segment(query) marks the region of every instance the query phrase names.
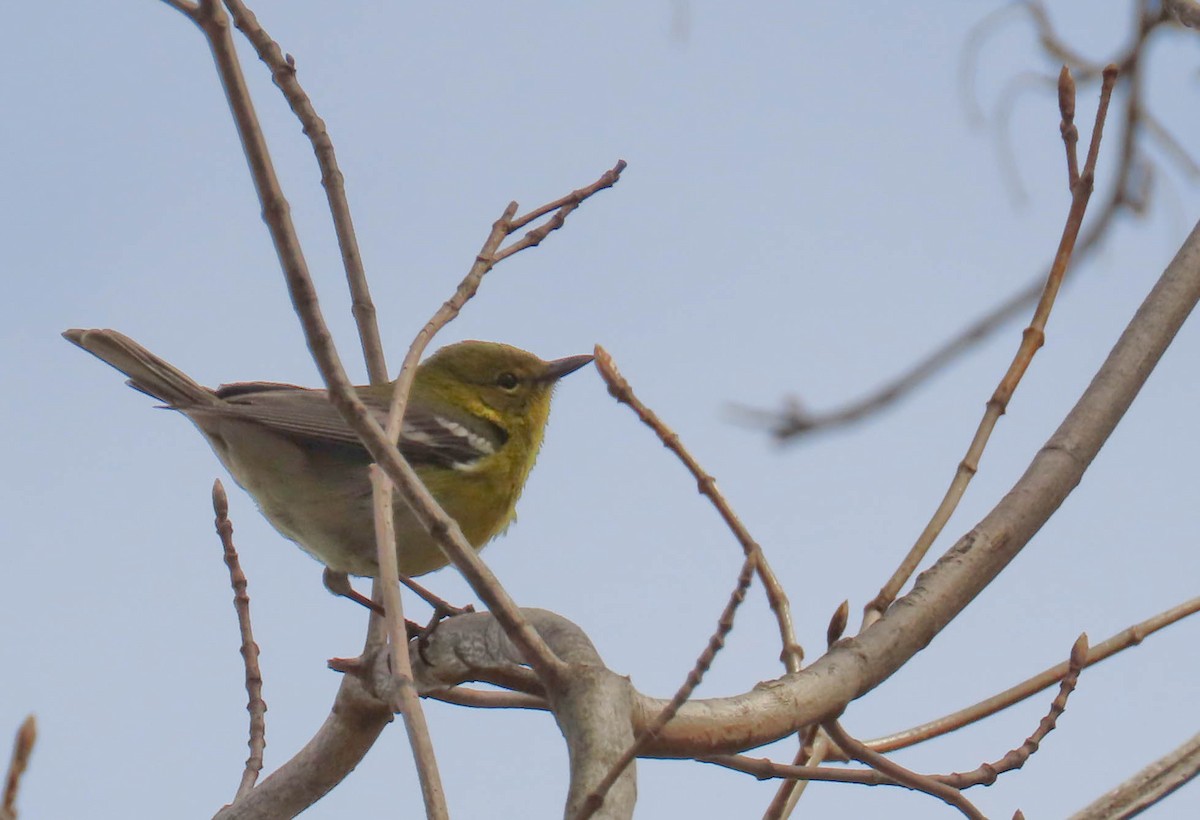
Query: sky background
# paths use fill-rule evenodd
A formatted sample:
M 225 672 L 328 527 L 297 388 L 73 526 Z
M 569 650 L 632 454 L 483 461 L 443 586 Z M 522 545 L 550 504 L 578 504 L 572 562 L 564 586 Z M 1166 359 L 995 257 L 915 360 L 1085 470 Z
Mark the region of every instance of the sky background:
M 961 90 L 967 34 L 997 3 L 897 5 L 695 2 L 321 4 L 254 2 L 262 23 L 290 54 L 338 149 L 391 364 L 466 271 L 492 222 L 513 198 L 529 209 L 591 181 L 622 157 L 630 164 L 619 185 L 586 203 L 540 248 L 504 262 L 437 344 L 468 338 L 502 340 L 554 358 L 606 346 L 637 390 L 713 474 L 789 589 L 800 640 L 815 658 L 836 605 L 849 599 L 853 623 L 920 531 L 942 494 L 1021 335 L 1014 322 L 883 416 L 785 448 L 731 419 L 732 404 L 777 407 L 788 394 L 824 410 L 870 390 L 1037 274 L 1052 256 L 1069 202 L 1055 103 L 1047 92 L 1020 96 L 1007 123 L 1016 172 L 1001 161 L 995 129 L 972 124 Z M 117 327 L 205 383 L 258 379 L 317 385 L 204 40 L 188 21 L 160 3 L 17 3 L 6 16 L 14 36 L 0 54 L 0 97 L 4 102 L 0 328 L 9 490 L 0 496 L 6 588 L 0 599 L 0 750 L 27 712 L 37 713 L 41 735 L 21 793 L 22 818 L 207 816 L 233 796 L 246 754 L 245 695 L 231 595 L 208 497 L 221 466 L 189 424 L 124 386 L 117 374 L 58 338 L 65 327 Z M 1064 659 L 1081 630 L 1096 641 L 1198 593 L 1195 489 L 1198 328 L 1192 323 L 1180 335 L 1075 494 L 999 579 L 905 669 L 845 711 L 844 726 L 864 739 L 903 729 L 974 702 Z M 702 649 L 734 582 L 741 551 L 680 466 L 587 369 L 560 385 L 544 450 L 511 530 L 483 555 L 520 604 L 550 608 L 584 627 L 609 665 L 649 695 L 670 696 Z M 1041 350 L 995 434 L 970 491 L 929 561 L 970 528 L 1012 484 L 1073 403 L 1200 213 L 1198 186 L 1170 165 L 1143 219 L 1124 218 L 1062 294 Z M 1184 622 L 1085 674 L 1064 718 L 1024 769 L 968 796 L 990 816 L 1062 817 L 1191 736 L 1200 724 L 1200 622 Z M 265 679 L 268 772 L 288 758 L 323 721 L 339 681 L 324 660 L 358 653 L 366 614 L 322 589 L 319 566 L 265 524 L 250 499 L 227 482 Z M 454 817 L 560 817 L 567 776 L 564 743 L 549 715 L 426 705 Z M 245 48 L 243 62 L 331 325 L 353 377 L 365 381 L 335 243 L 309 144 L 261 66 Z M 776 786 L 695 762 L 641 761 L 638 817 L 757 817 Z M 355 772 L 306 818 L 418 816 L 420 801 L 403 732 L 394 725 Z M 1196 34 L 1160 33 L 1145 64 L 1148 105 L 1195 155 L 1200 153 Z M 1050 692 L 977 726 L 895 756 L 923 771 L 968 771 L 1020 744 L 1049 705 Z M 774 622 L 756 585 L 699 696 L 733 695 L 781 673 Z M 933 798 L 898 790 L 815 783 L 798 817 L 957 817 Z M 1023 72 L 1058 70 L 1038 53 L 1031 25 L 1010 15 L 978 51 L 977 101 L 994 112 L 1006 83 Z M 1076 50 L 1104 60 L 1128 37 L 1130 2 L 1051 3 L 1051 18 Z M 1191 784 L 1148 815 L 1159 819 L 1200 815 L 1200 788 Z M 450 600 L 471 600 L 462 582 L 449 570 L 425 579 Z M 1097 94 L 1081 88 L 1078 118 L 1087 137 Z M 1099 198 L 1115 156 L 1113 139 L 1102 156 Z M 752 753 L 791 759 L 792 741 Z

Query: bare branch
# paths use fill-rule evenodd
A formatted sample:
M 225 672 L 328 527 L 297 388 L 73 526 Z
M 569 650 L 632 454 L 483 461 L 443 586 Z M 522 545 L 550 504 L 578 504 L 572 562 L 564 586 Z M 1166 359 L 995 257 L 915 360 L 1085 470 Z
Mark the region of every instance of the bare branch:
M 22 777 L 28 765 L 37 736 L 37 726 L 35 717 L 31 714 L 22 722 L 15 735 L 12 754 L 4 781 L 3 792 L 0 796 L 0 820 L 16 820 L 17 816 L 16 802 Z
M 541 711 L 549 711 L 550 707 L 544 698 L 519 692 L 493 691 L 475 689 L 461 686 L 456 686 L 450 688 L 425 692 L 423 696 L 447 703 L 475 708 L 504 709 L 527 709 Z
M 1133 817 L 1162 800 L 1177 789 L 1194 779 L 1200 772 L 1200 732 L 1172 752 L 1149 765 L 1125 782 L 1079 812 L 1071 816 L 1070 820 L 1108 820 Z
M 262 696 L 263 680 L 259 660 L 259 648 L 253 636 L 250 614 L 250 602 L 247 592 L 248 580 L 242 569 L 233 539 L 233 527 L 228 515 L 228 497 L 220 480 L 214 480 L 212 499 L 215 516 L 215 527 L 224 549 L 224 559 L 229 571 L 241 641 L 240 651 L 245 668 L 245 685 L 248 697 L 247 709 L 250 719 L 248 745 L 251 753 L 246 761 L 242 777 L 235 795 L 235 801 L 252 790 L 263 767 L 265 744 L 265 716 L 267 706 Z
M 1081 671 L 1084 667 L 1088 652 L 1087 635 L 1081 635 L 1073 645 L 1068 663 L 1068 672 L 1062 679 L 1058 693 L 1052 702 L 1049 711 L 1040 721 L 1037 730 L 1018 748 L 1010 751 L 996 762 L 984 764 L 972 772 L 951 774 L 937 778 L 941 781 L 960 789 L 980 784 L 989 785 L 997 779 L 998 775 L 1021 768 L 1024 764 L 1038 749 L 1042 740 L 1055 728 L 1057 720 L 1065 710 L 1068 698 L 1075 688 Z
M 782 410 L 765 410 L 735 405 L 731 412 L 736 421 L 766 429 L 781 443 L 813 432 L 848 425 L 880 412 L 911 393 L 950 362 L 963 355 L 1036 301 L 1046 281 L 1043 273 L 895 377 L 862 396 L 830 411 L 812 412 L 794 398 L 785 401 Z M 1142 106 L 1140 59 L 1152 34 L 1172 18 L 1153 4 L 1141 4 L 1132 43 L 1111 61 L 1119 67 L 1127 89 L 1115 180 L 1101 207 L 1092 207 L 1093 217 L 1086 234 L 1079 240 L 1075 253 L 1076 267 L 1085 255 L 1095 249 L 1116 216 L 1124 209 L 1139 214 L 1144 203 L 1138 196 L 1138 179 L 1143 177 L 1146 165 L 1135 150 L 1143 130 L 1161 144 L 1165 152 L 1191 176 L 1196 163 Z M 973 93 L 976 56 L 984 39 L 997 29 L 1000 19 L 1015 10 L 1030 14 L 1045 52 L 1068 65 L 1078 80 L 1100 80 L 1104 63 L 1088 60 L 1068 47 L 1054 32 L 1041 4 L 1021 1 L 999 9 L 977 24 L 966 40 L 961 73 L 964 104 L 972 120 L 983 120 Z M 1054 87 L 1053 79 L 1027 71 L 1006 84 L 994 119 L 998 133 L 1002 136 L 1015 99 L 1031 85 Z M 999 154 L 1006 167 L 1013 167 L 1006 179 L 1015 179 L 1015 169 L 1006 140 L 999 139 Z
M 292 817 L 311 806 L 345 778 L 359 763 L 373 745 L 384 728 L 392 719 L 392 713 L 359 677 L 346 675 L 327 718 L 311 740 L 290 760 L 267 777 L 247 794 L 215 815 L 216 820 L 262 820 L 269 817 Z M 372 657 L 385 677 L 387 652 L 376 652 Z
M 855 739 L 843 728 L 837 720 L 832 720 L 823 724 L 823 728 L 828 732 L 833 741 L 852 758 L 868 765 L 903 785 L 926 793 L 938 798 L 960 810 L 965 816 L 974 820 L 986 820 L 984 815 L 956 789 L 929 777 L 910 770 L 879 754 L 874 752 Z
M 448 820 L 449 812 L 428 726 L 414 683 L 400 592 L 398 583 L 381 583 L 381 588 L 391 660 L 391 679 L 394 685 L 392 708 L 402 714 L 409 742 L 413 752 L 427 817 L 431 820 Z M 369 469 L 372 487 L 377 549 L 381 579 L 398 578 L 395 525 L 392 510 L 392 485 L 376 464 L 372 464 Z
M 1068 662 L 1062 662 L 1000 693 L 967 708 L 915 727 L 865 742 L 871 749 L 884 753 L 916 744 L 945 734 L 994 714 L 1030 697 L 1062 680 L 1069 670 Z M 1200 597 L 1196 597 L 1128 628 L 1090 648 L 1085 663 L 1085 668 L 1096 664 L 1126 649 L 1139 644 L 1148 636 L 1182 619 L 1200 611 Z
M 1117 67 L 1106 67 L 1089 150 L 1082 173 L 1077 173 L 1073 163 L 1074 145 L 1065 132 L 1070 171 L 1072 199 L 1058 248 L 1039 302 L 1011 364 L 986 406 L 986 410 L 973 439 L 942 501 L 907 556 L 878 594 L 865 608 L 863 624 L 868 624 L 882 615 L 911 576 L 949 520 L 978 469 L 980 459 L 996 423 L 1006 411 L 1010 400 L 1036 352 L 1044 343 L 1046 325 L 1069 264 L 1093 188 L 1099 147 L 1109 102 L 1117 75 Z M 1060 89 L 1060 99 L 1065 125 L 1074 114 L 1073 87 L 1069 72 L 1064 67 Z
M 787 670 L 791 672 L 799 671 L 804 652 L 795 638 L 788 597 L 768 564 L 759 544 L 755 541 L 716 486 L 715 479 L 706 472 L 683 445 L 678 435 L 663 423 L 656 414 L 635 396 L 629 383 L 622 377 L 609 353 L 598 344 L 594 350 L 596 366 L 608 386 L 610 394 L 620 402 L 628 405 L 645 425 L 651 428 L 667 448 L 677 456 L 697 481 L 698 491 L 712 503 L 741 546 L 745 555 L 755 557 L 756 570 L 764 585 L 768 600 L 777 620 L 782 644 L 781 657 Z
M 625 749 L 582 806 L 577 820 L 588 820 L 600 807 L 608 791 L 616 782 L 627 766 L 635 759 L 650 737 L 655 736 L 671 719 L 691 696 L 711 666 L 718 652 L 723 648 L 726 638 L 733 627 L 735 614 L 742 603 L 754 575 L 755 554 L 746 555 L 737 578 L 736 585 L 718 620 L 717 628 L 686 678 L 668 704 L 651 723 L 640 730 L 631 745 Z
M 740 750 L 776 740 L 807 725 L 833 718 L 845 704 L 873 689 L 922 649 L 1010 563 L 1071 493 L 1200 298 L 1200 224 L 1190 234 L 1075 405 L 1014 486 L 978 524 L 917 579 L 913 589 L 880 619 L 855 637 L 843 640 L 804 670 L 734 698 L 689 701 L 646 750 L 646 755 L 689 756 Z M 642 711 L 653 715 L 661 705 L 649 702 Z
M 324 121 L 317 113 L 306 93 L 297 80 L 295 63 L 290 55 L 285 56 L 279 46 L 260 25 L 255 15 L 239 0 L 224 0 L 235 25 L 253 45 L 259 58 L 271 71 L 273 82 L 280 89 L 310 140 L 321 172 L 321 183 L 325 189 L 352 301 L 352 314 L 355 319 L 371 384 L 385 384 L 389 377 L 374 306 L 369 289 L 346 194 L 344 177 L 338 165 L 335 150 Z
M 206 0 L 197 21 L 210 43 L 263 209 L 263 215 L 278 254 L 295 311 L 300 319 L 310 349 L 328 389 L 330 400 L 358 435 L 373 458 L 388 473 L 422 525 L 435 538 L 477 594 L 513 634 L 534 667 L 551 680 L 558 668 L 557 661 L 531 628 L 520 619 L 518 608 L 467 542 L 457 523 L 443 511 L 358 397 L 345 372 L 321 312 L 313 284 L 290 214 L 289 205 L 281 190 L 252 105 L 229 32 L 229 22 L 216 0 Z

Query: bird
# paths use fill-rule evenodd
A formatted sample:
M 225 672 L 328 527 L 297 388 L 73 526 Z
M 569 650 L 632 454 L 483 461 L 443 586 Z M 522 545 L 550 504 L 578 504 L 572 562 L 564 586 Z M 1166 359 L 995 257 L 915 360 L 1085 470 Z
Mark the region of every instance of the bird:
M 326 566 L 326 585 L 337 594 L 348 594 L 331 576 L 375 576 L 379 573 L 369 471 L 371 456 L 323 390 L 269 382 L 242 382 L 208 389 L 128 337 L 111 329 L 70 329 L 62 336 L 129 377 L 127 384 L 190 419 L 236 482 L 251 496 L 272 526 Z M 542 443 L 554 387 L 560 379 L 592 362 L 591 354 L 546 361 L 527 351 L 501 343 L 471 340 L 445 346 L 421 363 L 415 374 L 397 446 L 442 508 L 458 523 L 467 541 L 477 550 L 506 530 Z M 402 576 L 417 577 L 443 567 L 450 561 L 404 503 L 394 504 L 397 559 Z M 384 426 L 395 382 L 354 388 L 357 395 Z

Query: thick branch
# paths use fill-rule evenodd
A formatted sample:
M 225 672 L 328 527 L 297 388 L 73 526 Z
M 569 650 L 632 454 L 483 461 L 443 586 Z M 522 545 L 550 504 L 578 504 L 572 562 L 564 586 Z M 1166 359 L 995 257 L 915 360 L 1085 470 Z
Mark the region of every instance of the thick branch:
M 774 740 L 809 724 L 833 718 L 845 704 L 876 687 L 930 642 L 1014 558 L 1069 495 L 1134 398 L 1200 296 L 1200 229 L 1197 225 L 1137 313 L 1079 401 L 1006 497 L 970 532 L 963 537 L 881 619 L 858 636 L 841 642 L 806 670 L 762 685 L 740 697 L 689 702 L 649 746 L 647 754 L 674 757 L 747 749 Z M 639 720 L 648 721 L 663 705 L 661 701 L 646 701 Z

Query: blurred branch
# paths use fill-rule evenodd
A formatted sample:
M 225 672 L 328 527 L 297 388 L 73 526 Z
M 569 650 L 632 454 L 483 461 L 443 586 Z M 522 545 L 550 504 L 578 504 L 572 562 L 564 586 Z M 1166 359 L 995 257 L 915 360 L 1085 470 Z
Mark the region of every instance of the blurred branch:
M 1041 274 L 896 376 L 862 396 L 830 411 L 814 412 L 796 398 L 786 399 L 782 409 L 772 410 L 734 405 L 731 413 L 737 422 L 766 430 L 780 442 L 795 441 L 810 433 L 841 427 L 869 418 L 909 395 L 935 375 L 1033 304 L 1042 290 L 1047 274 Z M 1076 248 L 1074 269 L 1101 244 L 1115 218 L 1123 212 L 1143 212 L 1142 182 L 1154 169 L 1140 148 L 1148 136 L 1161 144 L 1164 151 L 1191 177 L 1197 164 L 1142 105 L 1143 58 L 1153 33 L 1169 28 L 1173 18 L 1153 3 L 1140 3 L 1131 44 L 1109 61 L 1119 67 L 1123 94 L 1119 157 L 1112 187 L 1104 194 Z M 1023 2 L 1002 7 L 985 18 L 966 38 L 962 71 L 967 110 L 972 119 L 981 119 L 971 86 L 975 58 L 987 38 L 1002 21 L 1024 12 L 1033 22 L 1043 51 L 1056 62 L 1065 63 L 1080 81 L 1098 80 L 1105 62 L 1089 60 L 1068 46 L 1053 29 L 1041 3 Z M 1019 90 L 1054 86 L 1052 79 L 1024 71 L 1004 94 L 997 127 L 1004 122 Z M 1167 3 L 1183 8 L 1183 18 L 1194 20 L 1196 2 Z
M 12 754 L 4 781 L 3 791 L 0 795 L 0 820 L 17 820 L 16 800 L 18 795 L 21 779 L 28 765 L 37 736 L 37 726 L 35 717 L 31 714 L 22 722 L 15 735 Z
M 259 660 L 260 649 L 254 639 L 250 617 L 250 602 L 247 592 L 248 580 L 240 565 L 240 561 L 233 540 L 233 527 L 228 515 L 228 497 L 220 480 L 215 480 L 212 491 L 212 499 L 215 516 L 215 527 L 224 549 L 224 559 L 229 571 L 241 641 L 240 651 L 245 669 L 245 685 L 248 697 L 247 709 L 250 719 L 248 746 L 250 750 L 235 797 L 235 801 L 252 790 L 262 769 L 265 746 L 265 716 L 267 706 L 262 696 L 263 680 Z

